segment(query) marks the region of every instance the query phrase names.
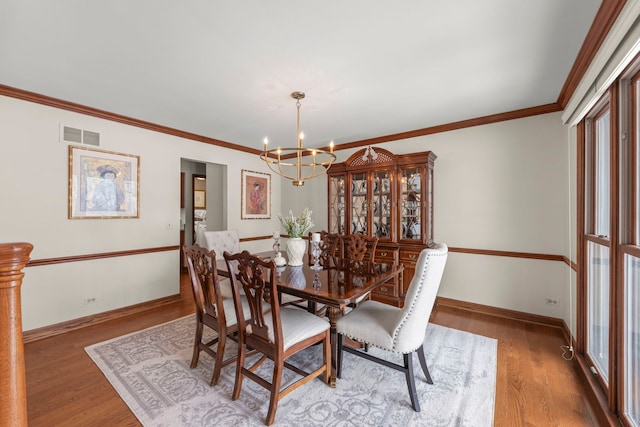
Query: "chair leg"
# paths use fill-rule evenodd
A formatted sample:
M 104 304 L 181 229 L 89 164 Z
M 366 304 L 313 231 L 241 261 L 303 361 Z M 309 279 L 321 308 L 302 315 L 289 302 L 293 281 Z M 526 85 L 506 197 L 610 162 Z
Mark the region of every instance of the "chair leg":
M 218 343 L 216 353 L 216 359 L 214 363 L 212 379 L 210 384 L 212 387 L 216 385 L 219 379 L 221 372 L 222 365 L 224 361 L 223 359 L 225 350 L 226 340 L 227 337 L 224 330 L 219 331 Z
M 427 367 L 424 351 L 423 345 L 421 345 L 418 349 L 417 351 L 421 366 L 427 382 L 429 384 L 433 384 L 433 382 Z
M 274 363 L 274 368 L 271 386 L 270 395 L 271 393 L 269 407 L 266 420 L 266 425 L 271 425 L 274 421 L 278 403 L 280 396 L 280 388 L 284 366 L 284 362 L 282 359 L 279 363 Z
M 323 360 L 325 367 L 324 377 L 324 381 L 326 384 L 330 384 L 331 364 L 331 353 L 330 338 L 330 334 L 328 330 L 326 336 L 323 342 L 323 350 L 324 354 L 323 356 Z
M 202 340 L 203 329 L 203 325 L 201 322 L 197 321 L 196 329 L 195 333 L 194 344 L 192 359 L 190 367 L 192 369 L 196 367 L 198 363 L 199 359 L 200 349 L 200 344 Z
M 238 343 L 238 355 L 236 363 L 236 371 L 234 388 L 232 396 L 232 400 L 238 400 L 241 390 L 243 375 L 242 370 L 244 369 L 245 355 L 245 347 L 246 347 L 244 343 Z
M 337 358 L 336 363 L 337 367 L 336 370 L 336 374 L 337 378 L 341 378 L 342 365 L 343 357 L 343 335 L 339 334 L 336 336 L 338 337 L 337 348 Z
M 413 353 L 404 354 L 405 374 L 408 388 L 413 408 L 415 412 L 420 412 L 420 406 L 416 390 L 412 356 Z

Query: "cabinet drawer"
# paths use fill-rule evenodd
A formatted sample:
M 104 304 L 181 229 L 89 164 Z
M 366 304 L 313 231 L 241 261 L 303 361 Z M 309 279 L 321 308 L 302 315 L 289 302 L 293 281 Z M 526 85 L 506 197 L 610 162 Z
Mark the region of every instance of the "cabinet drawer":
M 390 249 L 382 248 L 378 248 L 375 252 L 375 260 L 380 262 L 385 261 L 389 261 L 393 262 L 395 259 L 396 251 Z
M 393 296 L 393 297 L 397 296 L 397 286 L 392 282 L 387 282 L 374 289 L 372 292 L 373 294 L 380 295 Z
M 419 257 L 421 251 L 419 250 L 401 250 L 400 253 L 400 258 L 401 262 L 403 262 L 416 263 Z

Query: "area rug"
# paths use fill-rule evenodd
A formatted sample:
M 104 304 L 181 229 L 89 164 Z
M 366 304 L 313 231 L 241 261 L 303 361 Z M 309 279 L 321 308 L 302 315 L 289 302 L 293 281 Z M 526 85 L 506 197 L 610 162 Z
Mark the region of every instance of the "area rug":
M 497 340 L 436 325 L 429 324 L 425 338 L 426 359 L 434 384 L 428 385 L 415 357 L 416 384 L 422 410 L 418 413 L 412 410 L 404 374 L 347 353 L 343 356 L 343 374 L 334 390 L 317 379 L 295 390 L 281 400 L 278 406 L 274 426 L 455 426 L 484 427 L 493 425 L 496 372 Z M 196 369 L 189 369 L 196 320 L 193 315 L 90 346 L 85 349 L 135 415 L 144 426 L 207 426 L 232 427 L 264 426 L 269 397 L 267 390 L 249 380 L 244 381 L 240 397 L 236 402 L 230 399 L 234 384 L 235 363 L 223 368 L 219 383 L 210 388 L 213 358 L 202 352 Z M 301 367 L 317 367 L 321 361 L 321 347 L 315 346 L 289 359 L 294 364 Z M 400 363 L 402 357 L 370 348 L 372 353 Z M 232 355 L 238 349 L 233 341 L 228 341 L 227 352 Z M 284 382 L 295 380 L 297 375 L 286 371 Z M 271 366 L 267 360 L 260 369 L 263 375 Z

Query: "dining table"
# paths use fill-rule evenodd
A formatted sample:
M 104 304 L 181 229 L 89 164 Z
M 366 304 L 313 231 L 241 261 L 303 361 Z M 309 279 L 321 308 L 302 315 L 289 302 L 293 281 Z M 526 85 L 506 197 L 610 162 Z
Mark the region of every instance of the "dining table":
M 316 314 L 319 303 L 326 307 L 326 315 L 330 324 L 331 366 L 330 381 L 330 387 L 336 387 L 337 363 L 337 349 L 338 339 L 336 323 L 348 307 L 365 298 L 377 287 L 401 275 L 404 268 L 402 264 L 396 264 L 380 262 L 352 262 L 346 259 L 338 259 L 329 266 L 324 266 L 319 268 L 307 263 L 300 266 L 287 266 L 275 267 L 278 293 L 291 295 L 307 302 L 307 310 Z M 225 260 L 217 260 L 218 273 L 223 276 L 230 277 Z M 266 259 L 272 258 L 273 251 L 253 254 Z

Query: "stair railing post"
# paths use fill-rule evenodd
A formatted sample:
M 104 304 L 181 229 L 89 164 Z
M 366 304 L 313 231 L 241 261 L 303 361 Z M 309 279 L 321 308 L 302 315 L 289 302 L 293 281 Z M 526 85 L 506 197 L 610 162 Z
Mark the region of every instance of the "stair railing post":
M 0 391 L 0 425 L 22 427 L 27 425 L 26 383 L 24 357 L 21 304 L 21 285 L 24 274 L 22 270 L 30 260 L 29 256 L 34 246 L 28 243 L 9 243 L 0 245 Z

